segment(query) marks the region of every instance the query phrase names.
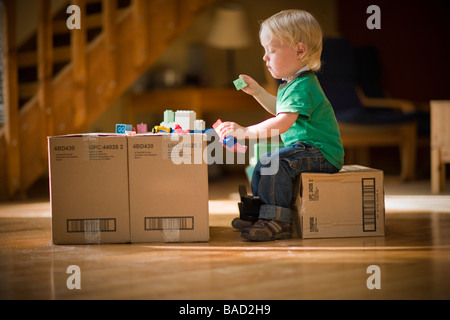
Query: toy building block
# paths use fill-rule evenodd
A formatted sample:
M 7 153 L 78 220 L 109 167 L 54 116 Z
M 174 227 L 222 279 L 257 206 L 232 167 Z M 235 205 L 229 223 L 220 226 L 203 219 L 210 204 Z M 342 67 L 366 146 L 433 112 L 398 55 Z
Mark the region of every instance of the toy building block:
M 231 136 L 226 136 L 223 140 L 221 139 L 222 144 L 223 142 L 224 147 L 231 151 L 241 153 L 245 153 L 247 150 L 247 146 L 239 144 L 236 138 Z M 219 118 L 212 126 L 214 130 L 222 123 L 223 123 Z
M 215 136 L 217 135 L 216 131 L 212 128 L 208 128 L 203 132 L 208 136 Z M 208 141 L 212 140 L 210 139 L 212 138 L 208 138 Z
M 135 128 L 131 125 L 126 125 L 126 129 L 125 134 L 130 136 L 131 135 L 135 135 L 136 133 L 136 132 Z
M 165 126 L 160 126 L 160 131 L 168 133 L 172 133 L 174 131 L 170 128 L 164 127 Z
M 246 153 L 247 149 L 247 146 L 237 143 L 234 145 L 234 149 L 233 151 L 240 153 Z
M 180 125 L 176 124 L 174 130 L 176 133 L 181 134 L 185 134 L 190 133 L 190 130 L 189 129 L 183 130 Z
M 115 129 L 115 133 L 118 134 L 125 134 L 126 130 L 126 125 L 124 124 L 116 124 Z
M 223 144 L 227 147 L 232 149 L 237 142 L 235 138 L 231 136 L 228 136 L 223 139 Z
M 126 135 L 128 136 L 132 136 L 136 135 L 136 131 L 132 130 L 133 131 L 126 131 Z
M 195 120 L 194 125 L 194 133 L 204 133 L 205 131 L 205 121 L 203 120 Z
M 212 126 L 213 129 L 216 129 L 219 125 L 223 123 L 221 119 L 218 119 Z
M 240 90 L 248 85 L 244 80 L 243 78 L 239 77 L 239 78 L 233 81 L 233 83 L 238 91 L 239 90 Z
M 141 123 L 142 124 L 138 124 L 137 127 L 137 132 L 138 134 L 142 134 L 147 133 L 147 124 Z
M 156 127 L 152 128 L 152 133 L 156 133 L 161 132 L 170 133 L 172 132 L 171 128 L 169 128 L 162 126 L 154 126 Z
M 175 113 L 171 110 L 167 110 L 165 111 L 164 112 L 164 121 L 162 122 L 169 123 L 174 122 L 175 120 Z
M 175 123 L 173 122 L 163 122 L 165 121 L 162 122 L 158 125 L 164 127 L 169 128 L 173 128 L 175 127 Z
M 126 134 L 127 130 L 129 132 L 133 131 L 132 125 L 122 124 L 116 124 L 116 129 L 115 133 L 120 134 Z
M 175 112 L 171 110 L 165 110 L 164 113 L 164 118 L 160 125 L 161 126 L 168 128 L 173 128 L 175 125 Z
M 196 112 L 191 110 L 177 110 L 175 113 L 175 124 L 179 125 L 181 127 L 186 130 L 194 130 L 194 124 L 196 117 Z

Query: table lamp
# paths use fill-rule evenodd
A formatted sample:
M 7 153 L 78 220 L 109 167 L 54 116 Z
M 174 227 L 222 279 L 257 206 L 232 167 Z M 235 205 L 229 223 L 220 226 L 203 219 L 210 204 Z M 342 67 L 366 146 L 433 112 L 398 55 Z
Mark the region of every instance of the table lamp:
M 234 51 L 238 49 L 242 49 L 249 46 L 251 43 L 251 39 L 246 17 L 245 12 L 239 5 L 233 4 L 226 5 L 218 8 L 215 13 L 215 17 L 209 34 L 206 41 L 208 45 L 215 48 L 224 49 L 226 53 L 228 77 L 227 81 L 231 86 L 233 79 L 238 76 L 235 73 Z

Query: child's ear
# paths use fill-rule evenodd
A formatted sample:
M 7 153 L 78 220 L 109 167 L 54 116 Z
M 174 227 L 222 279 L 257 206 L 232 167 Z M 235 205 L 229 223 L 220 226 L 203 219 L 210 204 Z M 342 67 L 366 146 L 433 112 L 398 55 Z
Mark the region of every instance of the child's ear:
M 303 58 L 306 53 L 306 45 L 304 43 L 300 42 L 301 43 L 297 43 L 295 48 L 296 48 L 297 53 L 297 57 L 300 59 L 304 59 Z

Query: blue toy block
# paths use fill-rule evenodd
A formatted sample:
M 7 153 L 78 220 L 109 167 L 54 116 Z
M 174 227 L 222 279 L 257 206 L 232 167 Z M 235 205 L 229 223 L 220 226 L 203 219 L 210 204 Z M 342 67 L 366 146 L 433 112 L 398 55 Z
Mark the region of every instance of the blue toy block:
M 124 124 L 116 124 L 116 134 L 126 134 L 127 131 L 133 131 L 133 129 L 132 125 Z
M 233 148 L 234 146 L 237 142 L 237 140 L 232 136 L 228 136 L 223 139 L 223 144 L 229 148 Z
M 127 130 L 126 129 L 126 125 L 124 124 L 116 124 L 116 128 L 115 133 L 118 134 L 125 134 Z

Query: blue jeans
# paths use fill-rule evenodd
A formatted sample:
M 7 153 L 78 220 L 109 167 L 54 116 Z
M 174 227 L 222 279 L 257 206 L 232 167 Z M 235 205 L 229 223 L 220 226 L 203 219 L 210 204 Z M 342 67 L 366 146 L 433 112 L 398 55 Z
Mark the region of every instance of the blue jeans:
M 265 219 L 276 220 L 290 223 L 292 213 L 290 207 L 292 203 L 294 182 L 299 175 L 303 172 L 335 173 L 339 171 L 336 167 L 331 164 L 322 154 L 319 149 L 311 145 L 300 142 L 296 144 L 278 149 L 261 157 L 255 167 L 251 183 L 252 192 L 254 196 L 259 196 L 261 203 L 259 218 Z

